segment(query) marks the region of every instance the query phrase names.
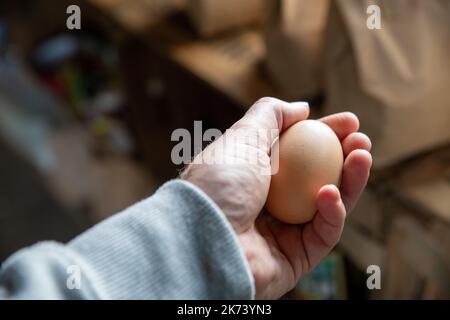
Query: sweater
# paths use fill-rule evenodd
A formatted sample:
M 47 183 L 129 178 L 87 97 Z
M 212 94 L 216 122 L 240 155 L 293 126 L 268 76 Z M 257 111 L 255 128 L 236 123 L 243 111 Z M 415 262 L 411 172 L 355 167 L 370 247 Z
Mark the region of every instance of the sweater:
M 253 299 L 255 294 L 253 276 L 233 230 L 222 211 L 204 192 L 189 182 L 181 180 L 173 180 L 164 184 L 151 196 L 94 226 L 66 244 L 49 241 L 42 242 L 18 251 L 3 262 L 0 271 L 0 298 L 5 299 Z

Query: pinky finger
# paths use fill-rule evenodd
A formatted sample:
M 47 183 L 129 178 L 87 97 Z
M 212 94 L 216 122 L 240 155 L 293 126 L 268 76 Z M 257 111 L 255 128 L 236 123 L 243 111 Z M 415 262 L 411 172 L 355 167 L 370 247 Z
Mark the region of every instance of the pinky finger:
M 328 185 L 321 188 L 318 194 L 317 201 L 318 212 L 316 214 L 312 222 L 304 226 L 303 233 L 303 241 L 307 255 L 310 269 L 311 268 L 315 267 L 331 250 L 339 240 L 343 229 L 346 213 L 345 208 L 341 200 L 338 188 L 332 185 Z

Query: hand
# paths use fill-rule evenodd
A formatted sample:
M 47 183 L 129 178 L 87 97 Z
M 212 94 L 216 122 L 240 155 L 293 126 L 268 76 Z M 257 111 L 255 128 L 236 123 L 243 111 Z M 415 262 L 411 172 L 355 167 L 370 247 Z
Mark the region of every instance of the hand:
M 283 223 L 271 216 L 264 208 L 270 184 L 270 175 L 262 175 L 260 170 L 270 168 L 270 147 L 275 137 L 257 141 L 253 139 L 240 140 L 234 143 L 219 143 L 234 133 L 227 132 L 197 156 L 206 159 L 236 160 L 234 164 L 226 161 L 217 161 L 213 164 L 190 164 L 181 177 L 200 187 L 222 210 L 233 227 L 253 273 L 256 290 L 256 298 L 278 298 L 294 287 L 299 279 L 315 268 L 337 243 L 341 236 L 347 212 L 351 211 L 367 183 L 372 160 L 370 153 L 371 143 L 367 136 L 358 132 L 359 124 L 358 118 L 353 114 L 348 112 L 331 115 L 320 119 L 334 130 L 341 142 L 345 158 L 340 189 L 332 185 L 323 186 L 318 193 L 316 202 L 318 210 L 312 221 L 302 225 L 291 225 Z M 293 124 L 307 118 L 309 114 L 309 106 L 305 103 L 289 103 L 273 98 L 263 98 L 254 104 L 242 118 L 230 128 L 248 130 L 250 136 L 258 130 L 279 129 L 281 133 Z M 242 161 L 241 155 L 252 157 L 258 161 Z

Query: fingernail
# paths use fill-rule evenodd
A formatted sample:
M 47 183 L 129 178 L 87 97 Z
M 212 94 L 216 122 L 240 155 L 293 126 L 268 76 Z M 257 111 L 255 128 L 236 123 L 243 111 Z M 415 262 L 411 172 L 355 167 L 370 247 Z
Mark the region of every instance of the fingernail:
M 290 103 L 292 107 L 296 108 L 309 110 L 309 103 L 307 102 L 300 101 L 302 102 L 292 102 Z
M 330 185 L 327 185 L 327 187 L 334 189 L 338 194 L 339 192 L 339 190 L 336 185 L 332 184 L 328 184 Z
M 335 185 L 334 184 L 331 184 L 327 186 L 331 188 L 336 192 L 335 194 L 336 198 L 335 200 L 336 202 L 340 202 L 341 201 L 340 192 L 339 188 Z

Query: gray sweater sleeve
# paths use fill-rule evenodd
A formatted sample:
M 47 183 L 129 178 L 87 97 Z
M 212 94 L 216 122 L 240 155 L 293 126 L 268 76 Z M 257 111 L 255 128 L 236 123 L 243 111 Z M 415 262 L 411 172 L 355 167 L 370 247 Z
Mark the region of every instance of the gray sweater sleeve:
M 65 245 L 54 242 L 43 242 L 17 252 L 3 263 L 0 272 L 0 298 L 23 299 L 227 299 L 254 299 L 254 288 L 253 279 L 243 253 L 240 248 L 234 232 L 220 209 L 199 189 L 186 181 L 174 180 L 165 184 L 152 196 L 113 216 L 80 235 Z

